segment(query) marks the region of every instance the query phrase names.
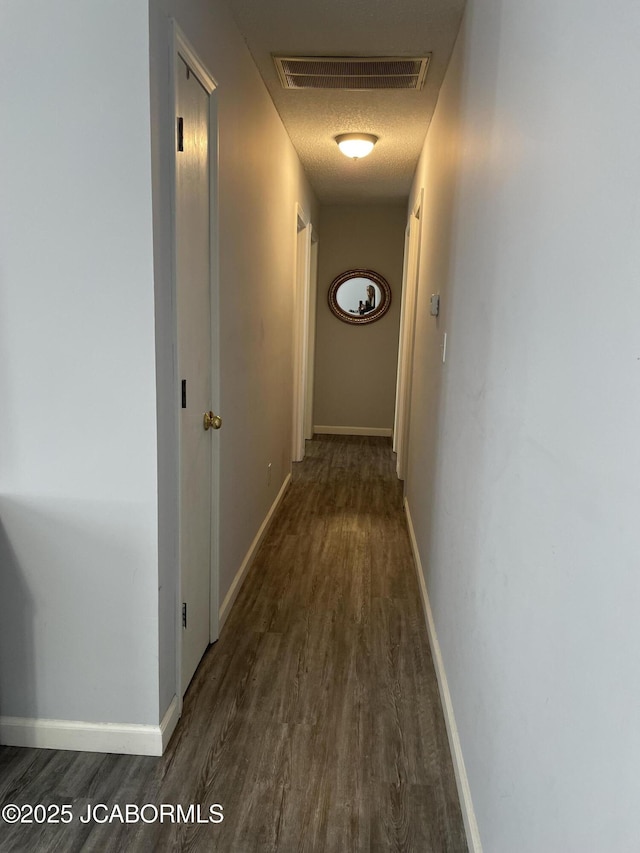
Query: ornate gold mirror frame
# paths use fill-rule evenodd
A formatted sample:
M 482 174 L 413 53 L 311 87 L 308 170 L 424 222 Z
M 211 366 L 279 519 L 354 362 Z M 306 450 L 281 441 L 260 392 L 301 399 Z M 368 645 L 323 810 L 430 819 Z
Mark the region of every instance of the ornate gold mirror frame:
M 379 319 L 388 311 L 391 301 L 391 288 L 383 276 L 372 270 L 357 268 L 345 271 L 334 279 L 328 291 L 328 301 L 330 309 L 337 318 L 349 324 L 360 325 L 372 323 Z

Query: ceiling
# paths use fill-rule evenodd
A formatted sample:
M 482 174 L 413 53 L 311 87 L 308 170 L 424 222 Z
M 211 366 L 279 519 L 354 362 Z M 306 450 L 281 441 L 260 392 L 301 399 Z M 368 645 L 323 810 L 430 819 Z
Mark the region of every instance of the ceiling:
M 230 0 L 231 10 L 320 201 L 324 204 L 370 202 L 399 202 L 407 198 L 417 162 L 458 31 L 465 0 Z M 431 55 L 425 86 L 421 91 L 386 91 L 286 90 L 282 87 L 271 55 L 298 56 L 418 56 Z M 340 153 L 334 140 L 336 134 L 359 131 L 377 135 L 379 140 L 370 156 L 353 162 Z

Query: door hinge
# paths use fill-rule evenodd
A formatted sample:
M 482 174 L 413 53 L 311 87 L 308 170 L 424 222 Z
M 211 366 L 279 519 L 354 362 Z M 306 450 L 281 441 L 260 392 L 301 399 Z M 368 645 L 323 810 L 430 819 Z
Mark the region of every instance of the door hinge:
M 183 410 L 187 408 L 187 392 L 186 388 L 187 384 L 187 381 L 183 379 L 181 384 L 182 392 L 182 399 L 181 401 Z
M 178 116 L 177 119 L 177 149 L 180 153 L 184 151 L 184 144 L 183 121 L 183 117 Z
M 182 608 L 182 625 L 185 630 L 187 627 L 187 603 L 183 601 Z

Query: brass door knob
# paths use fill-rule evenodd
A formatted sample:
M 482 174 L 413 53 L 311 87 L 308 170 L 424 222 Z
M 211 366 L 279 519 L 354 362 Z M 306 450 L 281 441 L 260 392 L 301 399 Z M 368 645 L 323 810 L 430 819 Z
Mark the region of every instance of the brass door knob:
M 220 416 L 216 415 L 211 411 L 204 413 L 203 423 L 205 431 L 212 429 L 220 429 L 222 425 L 222 420 Z

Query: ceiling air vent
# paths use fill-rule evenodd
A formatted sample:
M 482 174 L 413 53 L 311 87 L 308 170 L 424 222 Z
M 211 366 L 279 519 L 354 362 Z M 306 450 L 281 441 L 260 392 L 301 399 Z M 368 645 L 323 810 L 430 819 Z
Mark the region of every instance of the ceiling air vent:
M 415 58 L 371 57 L 288 57 L 274 56 L 274 61 L 282 84 L 285 89 L 388 90 L 406 89 L 417 90 L 423 88 L 429 62 L 429 56 Z

